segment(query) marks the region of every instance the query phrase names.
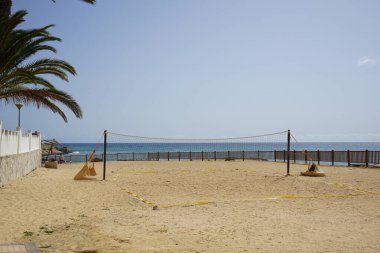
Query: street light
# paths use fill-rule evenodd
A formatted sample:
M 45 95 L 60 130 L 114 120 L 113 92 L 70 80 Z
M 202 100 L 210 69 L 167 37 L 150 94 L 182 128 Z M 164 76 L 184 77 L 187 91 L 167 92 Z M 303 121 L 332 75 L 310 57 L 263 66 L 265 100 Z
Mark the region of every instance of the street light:
M 23 104 L 18 103 L 14 105 L 18 108 L 18 128 L 20 128 L 20 111 L 23 106 Z

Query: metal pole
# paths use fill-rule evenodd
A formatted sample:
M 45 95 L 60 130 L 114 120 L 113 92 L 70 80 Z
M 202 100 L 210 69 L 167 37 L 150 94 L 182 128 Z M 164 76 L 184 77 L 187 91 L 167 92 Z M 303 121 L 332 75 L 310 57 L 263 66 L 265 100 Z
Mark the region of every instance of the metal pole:
M 305 164 L 307 164 L 307 162 L 308 158 L 307 160 L 308 152 L 306 149 L 304 153 L 305 153 L 305 158 L 304 156 L 305 160 Z
M 107 158 L 106 160 L 107 148 L 107 130 L 104 130 L 104 145 L 103 160 L 103 180 L 107 179 L 106 178 L 106 162 Z
M 287 146 L 287 175 L 290 175 L 290 146 L 291 134 L 289 129 L 288 131 Z
M 18 114 L 18 126 L 20 129 L 20 113 L 21 109 L 20 111 L 21 108 L 18 108 L 19 113 Z
M 18 108 L 18 128 L 20 128 L 20 111 L 23 106 L 23 104 L 18 103 L 14 105 Z
M 317 150 L 317 155 L 318 165 L 320 165 L 320 150 Z

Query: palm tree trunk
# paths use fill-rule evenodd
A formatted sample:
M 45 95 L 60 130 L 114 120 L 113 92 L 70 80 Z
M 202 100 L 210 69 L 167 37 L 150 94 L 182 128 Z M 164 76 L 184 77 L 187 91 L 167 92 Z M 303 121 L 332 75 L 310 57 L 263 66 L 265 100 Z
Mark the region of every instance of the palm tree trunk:
M 0 0 L 0 17 L 9 17 L 11 13 L 12 0 Z

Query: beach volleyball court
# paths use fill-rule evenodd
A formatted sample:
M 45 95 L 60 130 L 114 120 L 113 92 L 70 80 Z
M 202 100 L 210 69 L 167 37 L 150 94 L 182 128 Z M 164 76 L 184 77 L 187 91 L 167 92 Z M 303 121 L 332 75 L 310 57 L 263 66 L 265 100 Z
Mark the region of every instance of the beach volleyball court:
M 243 162 L 239 161 L 219 162 L 195 162 L 116 162 L 110 163 L 112 169 L 108 177 L 124 191 L 138 200 L 147 205 L 163 208 L 223 203 L 238 203 L 274 200 L 287 200 L 301 198 L 345 198 L 375 193 L 360 187 L 344 183 L 334 182 L 324 178 L 312 178 L 297 176 L 299 175 L 285 176 L 286 164 L 280 163 L 249 161 Z M 307 166 L 298 166 L 302 168 Z
M 380 197 L 379 170 L 370 168 L 322 167 L 328 176 L 324 178 L 300 177 L 299 173 L 307 169 L 306 165 L 291 165 L 291 175 L 286 177 L 286 163 L 257 161 L 150 161 L 108 162 L 106 180 L 102 180 L 103 163 L 94 163 L 99 176 L 94 180 L 77 181 L 72 179 L 83 164 L 63 164 L 56 170 L 41 168 L 25 177 L 16 180 L 0 190 L 1 217 L 0 241 L 4 244 L 34 242 L 41 252 L 343 252 L 377 252 L 380 248 Z

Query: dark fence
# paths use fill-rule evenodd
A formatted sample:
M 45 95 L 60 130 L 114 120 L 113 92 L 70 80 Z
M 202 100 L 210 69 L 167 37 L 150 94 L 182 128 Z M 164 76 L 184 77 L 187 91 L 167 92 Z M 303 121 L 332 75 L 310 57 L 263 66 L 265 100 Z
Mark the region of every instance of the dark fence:
M 286 150 L 278 150 L 274 151 L 225 151 L 203 152 L 158 152 L 136 153 L 115 153 L 107 154 L 107 161 L 171 161 L 175 160 L 178 161 L 185 160 L 189 161 L 196 160 L 206 161 L 219 160 L 254 160 L 278 162 L 286 162 L 287 156 L 288 155 Z M 327 151 L 306 151 L 290 151 L 289 155 L 291 163 L 304 163 L 313 162 L 325 165 L 352 166 L 368 166 L 372 164 L 380 164 L 380 151 L 348 151 L 333 151 L 335 150 Z M 70 155 L 64 155 L 65 162 L 68 163 L 84 162 L 89 158 L 89 154 L 72 154 Z M 95 157 L 98 161 L 103 159 L 103 154 L 96 154 Z M 49 158 L 59 159 L 59 155 L 50 155 Z

